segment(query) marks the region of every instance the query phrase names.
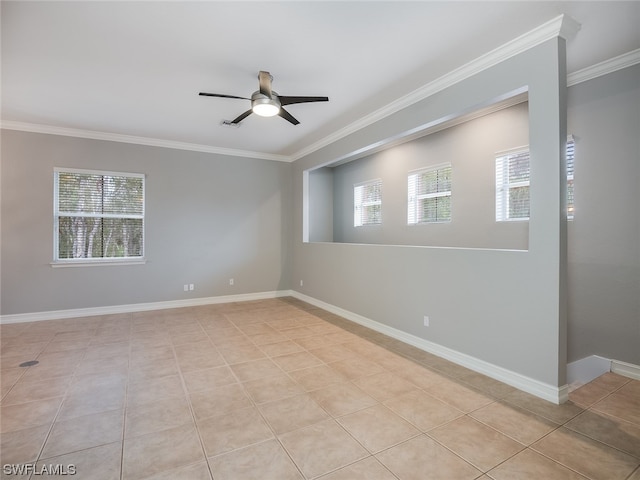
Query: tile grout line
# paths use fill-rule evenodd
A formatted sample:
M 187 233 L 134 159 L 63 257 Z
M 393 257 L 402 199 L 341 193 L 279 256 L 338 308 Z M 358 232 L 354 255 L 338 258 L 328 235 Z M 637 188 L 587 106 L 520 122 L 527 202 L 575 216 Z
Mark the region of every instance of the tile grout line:
M 265 424 L 271 430 L 273 437 L 277 442 L 280 447 L 285 453 L 292 464 L 300 474 L 303 479 L 307 479 L 306 475 L 302 472 L 301 468 L 294 460 L 291 455 L 282 442 L 274 428 L 271 424 L 265 417 L 257 402 L 252 397 L 246 389 L 243 382 L 242 383 L 231 367 L 231 364 L 228 365 L 232 373 L 241 386 L 244 392 L 247 396 Z M 293 378 L 277 364 L 257 345 L 251 340 L 247 334 L 238 327 L 233 321 L 228 319 L 232 324 L 233 322 L 235 326 L 256 348 L 264 354 L 266 358 L 276 365 L 289 379 L 295 382 Z M 268 441 L 264 439 L 261 443 Z M 247 362 L 239 362 L 243 364 Z M 266 322 L 258 322 L 261 323 L 268 323 Z
M 76 371 L 78 367 L 79 361 L 74 367 L 74 371 L 71 377 L 70 383 L 66 388 L 64 394 L 61 396 L 63 397 L 51 423 L 44 440 L 39 450 L 36 458 L 34 462 L 37 464 L 40 460 L 49 439 L 53 430 L 57 420 L 65 404 L 69 390 L 73 384 L 73 381 L 76 375 Z M 51 344 L 56 334 L 54 334 L 50 340 L 40 353 L 36 357 L 36 359 L 41 357 L 43 353 L 45 348 Z M 29 478 L 31 479 L 34 474 L 32 473 Z M 86 350 L 83 357 L 83 359 L 86 354 Z M 32 369 L 29 366 L 27 370 Z M 26 371 L 24 375 L 28 374 Z
M 181 384 L 187 405 L 188 406 L 192 422 L 197 435 L 201 450 L 203 454 L 205 464 L 211 478 L 215 478 L 208 461 L 208 457 L 204 443 L 197 421 L 194 408 L 191 401 L 191 397 L 184 378 L 184 373 L 180 365 L 174 342 L 169 338 L 171 349 L 176 365 Z M 196 321 L 199 327 L 206 338 L 210 338 L 204 329 L 197 315 L 196 316 Z M 174 467 L 170 470 L 173 470 L 200 463 L 198 462 Z
M 270 423 L 264 416 L 264 415 L 260 409 L 258 404 L 251 396 L 246 389 L 244 385 L 245 382 L 240 381 L 240 380 L 231 368 L 232 373 L 242 387 L 245 393 L 251 401 L 265 423 L 273 433 L 275 439 L 281 447 L 298 471 L 299 471 L 303 478 L 307 478 L 293 459 L 290 453 L 281 441 L 278 434 Z M 273 361 L 273 357 L 271 357 L 264 352 L 260 347 L 261 346 L 256 344 L 251 340 L 250 336 L 240 329 L 239 329 L 242 333 L 250 341 L 252 345 L 265 354 L 265 358 L 269 360 L 279 368 L 283 374 L 287 376 L 290 380 L 296 384 L 298 384 L 295 379 L 291 376 L 289 371 L 284 370 L 280 365 Z M 336 421 L 336 418 L 332 415 L 321 405 L 318 406 L 327 414 L 328 418 L 321 421 L 332 420 L 348 435 L 356 441 L 369 454 L 366 458 L 373 457 L 374 455 L 368 452 L 368 450 L 356 439 L 347 431 L 344 428 L 340 423 Z M 321 476 L 326 475 L 332 472 L 340 469 L 364 459 L 360 459 L 356 461 L 349 464 L 338 467 L 334 470 L 322 473 Z M 291 432 L 303 429 L 321 422 L 315 422 L 313 424 L 291 430 Z M 298 394 L 301 395 L 306 395 L 308 396 L 310 392 L 303 388 L 303 393 Z M 308 349 L 303 346 L 298 344 L 305 352 L 310 353 Z M 298 395 L 292 395 L 294 396 L 285 397 L 278 400 L 282 400 L 286 398 L 290 398 L 294 397 Z M 319 359 L 323 365 L 329 365 L 321 359 Z M 247 446 L 232 450 L 235 451 L 240 450 L 247 447 Z M 296 344 L 295 339 L 288 338 L 288 341 L 292 341 Z M 254 322 L 257 323 L 264 323 L 268 324 L 267 321 Z M 250 360 L 246 362 L 240 362 L 237 364 L 247 363 L 253 360 Z M 348 383 L 353 383 L 351 379 L 347 379 Z M 267 442 L 265 440 L 252 445 Z M 216 456 L 223 455 L 230 452 L 226 452 Z M 318 319 L 324 322 L 327 322 L 322 319 Z M 231 366 L 229 363 L 228 365 L 230 368 Z M 289 431 L 283 433 L 290 433 Z M 234 325 L 238 328 L 238 325 Z M 313 334 L 308 336 L 314 336 Z M 307 368 L 313 368 L 312 366 Z M 300 337 L 303 338 L 308 338 L 306 337 Z M 230 320 L 232 323 L 234 322 Z
M 74 381 L 71 381 L 69 385 L 65 388 L 64 394 L 59 395 L 62 399 L 58 407 L 36 456 L 33 464 L 37 464 L 41 459 L 42 454 L 65 402 L 69 390 Z M 55 332 L 35 357 L 37 359 L 41 357 L 48 346 L 53 343 L 53 340 L 57 334 Z M 18 378 L 3 398 L 4 399 L 14 388 L 21 379 L 26 376 L 31 367 L 30 365 Z M 29 325 L 22 334 L 26 334 L 29 329 L 33 327 L 33 322 L 29 324 Z M 71 376 L 72 380 L 75 378 L 75 370 L 77 370 L 79 362 L 74 367 L 74 372 Z M 38 400 L 31 400 L 33 401 L 24 402 L 21 404 L 27 404 Z M 34 428 L 41 425 L 37 425 L 35 426 L 26 428 Z M 85 347 L 85 351 L 83 357 L 85 356 L 87 347 Z M 30 478 L 34 475 L 31 473 L 29 477 Z M 35 383 L 43 380 L 37 380 Z M 49 398 L 58 398 L 56 396 Z M 21 405 L 20 403 L 14 405 Z
M 288 452 L 281 443 L 275 431 L 269 422 L 264 417 L 258 405 L 246 389 L 244 384 L 237 375 L 235 371 L 231 368 L 232 364 L 220 353 L 215 343 L 211 338 L 210 334 L 204 331 L 205 335 L 216 349 L 224 361 L 226 366 L 231 373 L 244 394 L 250 400 L 252 407 L 256 410 L 260 417 L 271 432 L 274 440 L 276 440 L 291 461 L 294 466 L 304 478 L 304 476 L 297 465 L 290 456 Z M 265 443 L 272 439 L 267 439 L 214 455 L 211 457 L 218 457 L 253 446 Z M 205 459 L 212 478 L 215 478 L 211 470 L 203 441 L 200 434 L 200 430 L 195 419 L 195 412 L 192 412 L 202 447 L 205 452 Z M 239 331 L 241 336 L 246 337 L 250 344 L 262 351 L 259 347 L 253 343 L 247 334 L 239 328 L 233 321 L 228 318 L 226 314 L 221 314 L 228 322 L 232 323 Z M 190 409 L 192 408 L 190 398 L 189 400 Z M 237 364 L 246 363 L 253 360 L 243 362 Z M 186 384 L 184 382 L 184 387 L 186 391 Z M 258 323 L 265 323 L 263 322 L 255 322 Z M 265 353 L 265 358 L 268 358 Z M 187 393 L 188 397 L 191 394 Z
M 602 401 L 610 397 L 632 381 L 632 379 L 626 379 L 626 381 L 609 392 L 608 394 L 597 400 L 587 407 L 585 406 L 584 410 L 561 425 L 563 427 L 576 434 L 580 435 L 600 444 L 635 458 L 636 458 L 640 464 L 640 457 L 620 449 L 616 446 L 609 444 L 580 431 L 574 429 L 566 425 L 585 413 L 590 412 L 595 415 L 601 414 L 610 416 L 621 421 L 640 427 L 640 424 L 636 424 L 618 416 L 604 412 L 597 411 L 592 408 Z
M 333 472 L 354 464 L 366 458 L 372 457 L 387 470 L 389 469 L 376 458 L 377 454 L 384 451 L 423 435 L 430 439 L 479 471 L 488 476 L 489 472 L 520 454 L 528 450 L 533 454 L 537 454 L 551 461 L 580 475 L 585 475 L 557 460 L 546 455 L 542 452 L 537 450 L 533 446 L 564 427 L 566 429 L 579 436 L 587 438 L 597 443 L 618 451 L 639 460 L 640 458 L 635 455 L 625 452 L 614 446 L 604 441 L 593 438 L 589 435 L 573 429 L 567 425 L 580 416 L 588 412 L 595 414 L 602 413 L 635 426 L 636 424 L 618 416 L 591 409 L 598 403 L 612 396 L 632 381 L 630 379 L 610 391 L 603 397 L 594 402 L 588 406 L 576 405 L 581 408 L 579 412 L 559 422 L 549 419 L 547 415 L 542 415 L 531 409 L 512 400 L 505 399 L 504 395 L 499 395 L 491 394 L 488 386 L 485 388 L 479 388 L 472 384 L 465 381 L 462 376 L 455 376 L 440 370 L 436 369 L 438 375 L 454 382 L 457 384 L 478 392 L 493 399 L 489 404 L 481 406 L 467 412 L 462 412 L 463 415 L 450 420 L 427 431 L 423 431 L 403 416 L 395 412 L 385 405 L 384 402 L 375 398 L 377 405 L 382 405 L 419 430 L 418 434 L 388 447 L 375 454 L 371 454 L 367 448 L 345 429 L 345 427 L 336 420 L 349 414 L 334 416 L 321 405 L 318 406 L 328 415 L 328 419 L 332 420 L 336 423 L 358 444 L 363 447 L 368 455 L 358 460 L 354 461 L 330 471 L 324 472 L 319 476 L 329 475 Z M 427 432 L 447 424 L 464 417 L 476 421 L 501 434 L 515 441 L 523 446 L 523 448 L 494 466 L 485 472 L 445 445 L 441 443 Z M 492 426 L 488 425 L 472 416 L 472 413 L 499 402 L 503 402 L 516 408 L 527 412 L 539 418 L 551 421 L 556 426 L 550 431 L 536 439 L 528 445 L 521 442 Z M 122 414 L 123 418 L 122 422 L 120 462 L 120 479 L 124 480 L 124 474 L 125 433 L 127 426 L 127 414 L 128 410 L 127 403 L 130 391 L 129 386 L 129 382 L 132 374 L 131 370 L 133 345 L 132 332 L 133 326 L 133 322 L 130 317 L 128 321 L 129 329 L 129 357 L 127 363 L 126 387 L 124 393 L 124 402 Z M 176 347 L 171 336 L 168 340 L 174 360 L 176 364 L 183 392 L 188 397 L 187 401 L 192 421 L 195 427 L 210 475 L 214 478 L 213 473 L 209 464 L 203 439 L 195 417 L 195 411 L 191 402 L 190 395 L 186 385 L 186 380 L 178 360 Z M 68 399 L 69 394 L 78 377 L 82 360 L 80 360 L 73 365 L 74 370 L 71 376 L 71 382 L 65 387 L 61 402 L 57 409 L 49 428 L 37 455 L 36 462 L 40 461 L 45 448 L 50 438 L 56 423 L 59 419 Z M 432 370 L 430 365 L 404 354 L 400 351 L 390 347 L 384 342 L 380 343 L 381 338 L 371 338 L 367 336 L 362 336 L 360 332 L 355 333 L 320 316 L 310 313 L 323 322 L 336 326 L 342 330 L 354 335 L 360 339 L 410 361 L 414 363 L 421 368 Z M 249 393 L 245 385 L 233 370 L 227 360 L 220 354 L 224 361 L 224 365 L 229 368 L 233 377 L 240 386 L 243 392 L 250 401 L 253 408 L 257 410 L 261 418 L 271 431 L 273 436 L 303 478 L 307 478 L 302 472 L 280 440 L 280 439 L 271 425 L 266 419 L 260 410 L 259 405 Z M 273 360 L 274 356 L 270 356 L 243 331 L 239 330 L 243 336 L 247 338 L 251 345 L 263 353 L 265 357 L 278 367 L 280 371 L 292 381 L 297 384 L 295 378 L 291 376 L 291 371 L 298 371 L 303 369 L 288 371 L 282 366 Z M 205 337 L 209 340 L 219 354 L 218 346 L 213 341 L 210 332 L 204 329 L 204 324 L 199 322 L 202 320 L 196 314 L 196 320 Z M 4 399 L 24 378 L 32 367 L 28 367 L 15 381 L 3 398 Z M 445 401 L 433 396 L 430 392 L 419 386 L 414 384 L 416 390 L 444 403 L 449 406 L 458 410 L 456 407 Z M 46 343 L 36 358 L 39 358 L 54 341 L 56 333 Z M 90 341 L 84 348 L 82 358 L 86 359 L 90 352 Z M 385 365 L 391 365 L 387 363 L 381 366 L 385 372 L 394 374 L 395 370 Z M 265 440 L 232 450 L 237 451 L 252 445 L 256 445 L 268 441 Z M 360 388 L 353 379 L 349 378 L 345 381 L 357 388 Z M 301 387 L 304 392 L 299 395 L 308 395 L 315 390 L 308 391 L 305 387 Z M 164 473 L 178 468 L 183 468 L 187 465 L 180 465 L 182 466 L 172 467 L 168 470 L 162 470 Z M 307 347 L 298 344 L 302 348 L 304 352 L 310 353 L 315 356 Z M 293 304 L 286 304 L 290 307 L 293 307 L 303 312 L 309 313 Z M 636 466 L 630 474 L 631 477 L 636 472 L 640 471 L 640 467 Z M 91 328 L 86 331 L 93 330 L 92 338 L 96 338 L 97 334 L 95 329 Z M 317 357 L 323 365 L 331 366 L 326 361 Z M 79 449 L 78 451 L 89 449 L 95 447 L 88 447 Z M 259 323 L 269 324 L 266 320 L 262 320 Z M 227 454 L 231 452 L 224 452 L 216 456 Z M 341 345 L 349 342 L 336 342 Z M 361 407 L 358 411 L 368 408 L 369 407 Z M 316 333 L 322 337 L 325 333 Z M 292 431 L 307 428 L 301 427 Z M 360 355 L 360 353 L 354 350 L 354 353 Z M 247 310 L 238 310 L 240 311 L 247 312 Z M 376 375 L 374 374 L 368 374 L 367 376 Z M 313 425 L 317 424 L 319 422 L 314 422 Z
M 124 480 L 125 468 L 124 462 L 125 450 L 125 434 L 127 426 L 127 414 L 128 406 L 127 408 L 130 382 L 131 370 L 131 363 L 133 348 L 132 333 L 133 335 L 133 324 L 134 320 L 133 315 L 129 314 L 128 342 L 129 344 L 127 366 L 127 375 L 124 398 L 123 411 L 121 442 L 120 455 L 120 480 Z
M 443 447 L 474 468 L 481 472 L 479 476 L 488 475 L 488 472 L 496 468 L 507 461 L 526 450 L 530 450 L 536 453 L 543 454 L 532 448 L 531 448 L 533 444 L 538 442 L 544 438 L 562 427 L 574 418 L 588 410 L 584 409 L 583 411 L 568 419 L 563 424 L 558 424 L 554 420 L 553 422 L 558 426 L 538 439 L 530 445 L 523 444 L 517 440 L 496 429 L 489 425 L 486 426 L 499 433 L 515 441 L 523 447 L 522 449 L 485 471 L 469 461 L 445 445 L 440 442 L 434 437 L 427 432 L 422 432 L 422 434 L 433 440 L 439 445 Z M 461 379 L 448 374 L 447 372 L 437 369 L 439 374 L 448 377 L 457 383 L 461 382 L 468 386 L 474 390 L 486 395 L 488 395 L 494 398 L 493 402 L 492 402 L 487 405 L 482 406 L 468 412 L 464 412 L 464 416 L 474 420 L 479 421 L 470 415 L 470 414 L 487 406 L 502 400 L 509 402 L 501 398 L 496 398 L 495 396 L 483 391 L 477 389 L 475 386 L 468 383 Z M 374 340 L 367 338 L 367 341 L 369 341 L 375 345 L 379 346 L 399 355 L 412 361 L 416 361 L 416 360 L 392 349 L 387 348 L 387 346 L 374 341 Z M 573 471 L 576 471 L 565 465 L 544 455 L 543 456 L 560 465 Z M 516 404 L 511 404 L 517 407 L 522 408 L 537 416 L 541 416 L 539 414 Z M 442 424 L 445 425 L 454 421 L 461 417 L 456 418 Z M 427 367 L 422 362 L 417 362 L 423 368 Z M 407 439 L 399 444 L 409 441 L 411 439 Z M 429 393 L 420 388 L 421 391 L 424 391 L 427 395 Z M 623 387 L 623 383 L 616 391 Z M 543 416 L 540 418 L 551 420 Z M 443 425 L 438 426 L 433 428 L 438 428 Z M 394 447 L 392 446 L 384 450 Z M 579 472 L 575 472 L 583 476 Z
M 441 443 L 434 439 L 425 432 L 420 429 L 415 425 L 400 415 L 398 416 L 406 421 L 411 425 L 416 428 L 419 433 L 409 438 L 388 447 L 380 451 L 381 452 L 372 453 L 357 439 L 349 432 L 348 432 L 340 422 L 337 422 L 337 419 L 356 412 L 364 410 L 370 407 L 363 407 L 353 412 L 335 417 L 328 412 L 321 406 L 321 407 L 329 416 L 333 420 L 340 426 L 342 430 L 361 446 L 369 455 L 365 458 L 373 457 L 378 462 L 379 462 L 375 456 L 376 454 L 389 449 L 406 442 L 412 439 L 420 436 L 425 435 L 440 444 Z M 398 354 L 397 352 L 390 350 L 384 345 L 382 345 L 374 340 L 370 338 L 363 337 L 358 333 L 354 332 L 350 332 L 340 325 L 335 325 L 335 324 L 324 319 L 320 319 L 344 331 L 348 332 L 356 336 L 357 338 L 367 342 L 372 345 L 377 346 L 382 348 L 386 351 L 388 351 L 394 354 Z M 357 388 L 361 388 L 353 381 L 355 380 L 347 377 L 346 381 Z M 482 470 L 469 463 L 468 461 L 461 457 L 453 451 L 451 452 L 453 453 L 467 463 L 471 465 L 478 470 L 483 473 Z M 378 364 L 386 373 L 392 373 L 394 371 L 382 365 Z M 445 376 L 453 380 L 457 380 L 451 376 L 444 372 L 439 371 L 438 374 Z M 414 384 L 415 389 L 421 391 L 430 396 L 437 399 L 422 389 L 418 386 Z M 331 473 L 332 471 L 336 471 L 349 465 L 346 465 L 341 466 L 330 472 L 325 472 L 321 475 L 325 475 Z M 377 405 L 380 405 L 384 406 L 384 403 L 378 400 L 379 399 L 374 399 Z M 398 355 L 401 357 L 411 361 L 416 361 L 413 359 L 407 358 L 403 355 Z M 283 372 L 289 376 L 295 383 L 295 379 L 291 378 L 288 371 Z M 330 364 L 327 364 L 324 360 L 320 359 L 324 365 L 330 366 Z M 372 376 L 376 374 L 371 374 L 361 377 L 357 378 L 364 378 L 368 376 Z M 306 347 L 302 347 L 305 351 L 311 353 Z M 354 351 L 354 354 L 361 355 L 358 351 Z M 455 420 L 454 418 L 448 422 L 445 422 L 443 425 Z M 481 392 L 475 389 L 475 387 L 471 386 L 475 392 L 476 391 Z M 338 344 L 349 343 L 347 342 L 338 342 Z M 350 464 L 356 463 L 362 459 L 361 459 L 351 463 Z M 376 364 L 375 359 L 370 360 Z M 302 429 L 307 427 L 302 427 L 300 429 L 296 429 L 293 431 Z M 308 391 L 305 391 L 305 395 L 309 393 Z M 469 413 L 464 413 L 465 417 Z M 452 451 L 451 450 L 446 447 L 444 447 L 448 450 Z M 424 365 L 420 365 L 420 366 L 424 368 Z M 387 470 L 386 466 L 382 466 Z M 257 344 L 256 347 L 260 348 Z M 481 406 L 477 409 L 482 408 Z M 455 419 L 460 418 L 459 416 Z M 276 438 L 278 438 L 277 435 L 276 433 Z M 261 323 L 266 323 L 265 321 Z M 392 410 L 388 409 L 394 413 Z M 527 447 L 523 445 L 523 447 Z

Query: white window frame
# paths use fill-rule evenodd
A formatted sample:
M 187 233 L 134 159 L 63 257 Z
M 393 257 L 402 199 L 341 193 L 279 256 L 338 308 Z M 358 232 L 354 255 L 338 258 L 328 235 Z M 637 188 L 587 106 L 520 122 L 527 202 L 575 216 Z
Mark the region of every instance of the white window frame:
M 374 225 L 378 225 L 382 223 L 382 179 L 379 178 L 355 184 L 354 185 L 354 227 L 358 227 Z M 380 213 L 378 221 L 365 221 L 364 208 L 380 205 Z M 363 194 L 366 187 L 375 187 L 379 187 L 380 193 L 379 198 L 374 200 L 366 201 L 363 198 Z
M 496 175 L 496 222 L 513 221 L 528 221 L 530 217 L 525 217 L 509 218 L 509 189 L 524 186 L 530 187 L 530 175 L 528 180 L 510 183 L 504 180 L 506 172 L 508 171 L 507 158 L 529 152 L 529 146 L 524 146 L 510 150 L 499 152 L 495 155 Z M 575 153 L 575 142 L 572 135 L 567 137 L 566 153 L 567 183 L 567 220 L 574 220 L 575 201 L 572 202 L 573 195 L 569 195 L 570 189 L 573 193 L 574 183 Z
M 55 267 L 62 266 L 120 265 L 142 264 L 146 263 L 145 252 L 145 223 L 146 201 L 146 174 L 122 172 L 56 167 L 54 170 L 54 189 L 53 208 L 54 212 L 53 233 L 53 260 L 51 265 Z M 69 216 L 103 218 L 130 218 L 142 220 L 142 238 L 141 255 L 137 256 L 117 257 L 71 258 L 59 258 L 59 218 Z M 69 173 L 104 176 L 115 176 L 142 179 L 142 214 L 128 214 L 124 215 L 69 212 L 59 210 L 59 177 L 60 173 Z
M 446 223 L 451 222 L 451 210 L 449 217 L 445 219 L 431 221 L 418 218 L 419 204 L 421 200 L 430 199 L 435 199 L 443 197 L 451 197 L 452 194 L 451 189 L 444 191 L 429 192 L 421 194 L 416 194 L 416 179 L 419 175 L 430 172 L 438 172 L 447 169 L 452 170 L 451 162 L 414 170 L 409 172 L 407 178 L 407 190 L 408 194 L 407 205 L 407 225 L 413 225 L 439 223 Z
M 514 157 L 527 153 L 529 163 L 530 161 L 528 146 L 525 146 L 497 153 L 495 159 L 496 197 L 496 222 L 511 221 L 528 221 L 530 216 L 513 218 L 509 216 L 509 193 L 512 188 L 530 187 L 530 163 L 529 164 L 529 175 L 526 181 L 509 182 L 508 173 L 509 160 Z
M 575 189 L 574 180 L 575 158 L 575 142 L 573 136 L 569 134 L 567 141 L 566 155 L 567 173 L 567 220 L 574 220 L 575 202 Z

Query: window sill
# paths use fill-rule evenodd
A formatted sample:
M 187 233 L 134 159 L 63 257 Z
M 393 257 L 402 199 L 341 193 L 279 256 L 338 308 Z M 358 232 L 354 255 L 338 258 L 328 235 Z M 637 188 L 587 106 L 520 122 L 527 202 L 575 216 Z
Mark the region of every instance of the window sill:
M 453 222 L 450 220 L 440 220 L 438 221 L 428 221 L 411 223 L 407 223 L 407 227 L 412 227 L 428 225 L 441 224 L 449 224 Z
M 54 268 L 69 267 L 80 267 L 103 266 L 113 266 L 136 265 L 146 264 L 146 258 L 128 258 L 126 259 L 95 259 L 91 260 L 87 259 L 80 260 L 60 261 L 51 262 L 50 266 Z

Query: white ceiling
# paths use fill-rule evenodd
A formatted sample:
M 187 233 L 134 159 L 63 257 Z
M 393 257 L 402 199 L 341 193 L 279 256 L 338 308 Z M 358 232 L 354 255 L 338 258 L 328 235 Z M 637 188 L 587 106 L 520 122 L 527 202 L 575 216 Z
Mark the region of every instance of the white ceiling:
M 246 2 L 242 1 L 108 2 L 2 1 L 2 123 L 17 125 L 34 125 L 139 137 L 290 158 L 366 116 L 455 69 L 564 13 L 581 24 L 581 30 L 566 46 L 569 74 L 640 47 L 640 2 L 540 2 L 333 1 Z M 292 105 L 286 109 L 302 123 L 295 127 L 279 117 L 265 119 L 251 114 L 238 129 L 219 126 L 223 119 L 230 120 L 251 107 L 246 100 L 199 97 L 197 92 L 204 91 L 248 97 L 258 88 L 257 71 L 268 70 L 274 77 L 273 88 L 282 95 L 329 96 L 330 102 Z

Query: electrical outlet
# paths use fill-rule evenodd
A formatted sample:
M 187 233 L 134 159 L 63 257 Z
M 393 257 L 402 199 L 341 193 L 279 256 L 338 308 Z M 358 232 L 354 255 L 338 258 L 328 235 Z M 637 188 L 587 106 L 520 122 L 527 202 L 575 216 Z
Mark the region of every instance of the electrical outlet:
M 234 280 L 235 279 L 231 278 L 229 280 L 229 285 L 233 286 L 234 284 Z
M 429 317 L 425 315 L 424 318 L 424 325 L 425 327 L 429 327 L 430 321 L 429 322 Z
M 188 286 L 186 283 L 183 287 L 183 289 L 186 293 L 188 290 Z
M 303 280 L 300 280 L 300 286 L 303 287 L 304 285 Z
M 194 291 L 194 284 L 189 284 L 189 289 L 190 291 Z

